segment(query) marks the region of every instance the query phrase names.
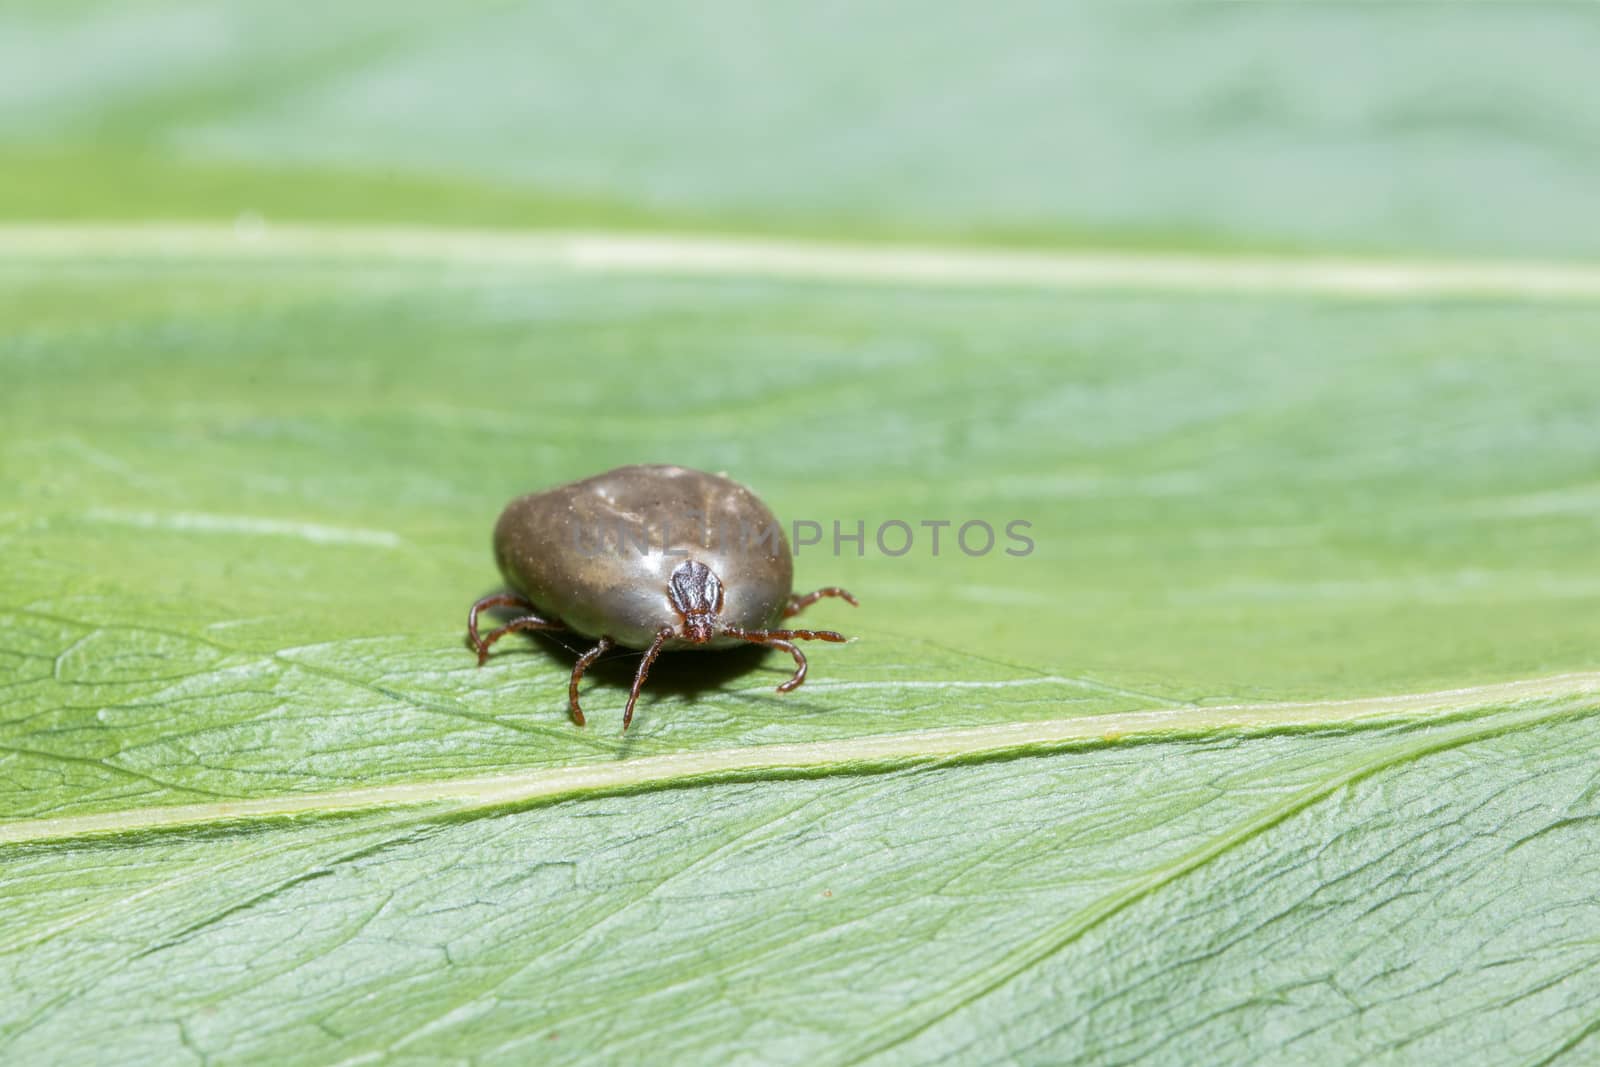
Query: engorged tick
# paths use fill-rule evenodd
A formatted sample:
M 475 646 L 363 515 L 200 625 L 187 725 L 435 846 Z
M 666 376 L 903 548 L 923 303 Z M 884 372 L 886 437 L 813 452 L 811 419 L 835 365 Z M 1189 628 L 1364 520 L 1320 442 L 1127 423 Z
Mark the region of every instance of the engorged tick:
M 614 646 L 643 650 L 622 721 L 626 731 L 646 675 L 662 650 L 729 648 L 752 642 L 792 654 L 796 671 L 776 690 L 787 693 L 805 681 L 808 662 L 794 640 L 845 641 L 835 631 L 774 628 L 775 624 L 825 597 L 840 597 L 855 606 L 857 600 L 838 586 L 800 595 L 792 593 L 792 563 L 787 539 L 773 514 L 749 489 L 725 477 L 677 466 L 636 464 L 511 501 L 497 521 L 493 540 L 498 566 L 513 592 L 485 596 L 470 607 L 468 631 L 481 667 L 493 643 L 508 633 L 526 630 L 566 630 L 597 640 L 574 664 L 569 685 L 569 707 L 575 723 L 584 725 L 577 688 L 587 667 Z M 480 638 L 477 616 L 485 608 L 508 605 L 527 611 Z

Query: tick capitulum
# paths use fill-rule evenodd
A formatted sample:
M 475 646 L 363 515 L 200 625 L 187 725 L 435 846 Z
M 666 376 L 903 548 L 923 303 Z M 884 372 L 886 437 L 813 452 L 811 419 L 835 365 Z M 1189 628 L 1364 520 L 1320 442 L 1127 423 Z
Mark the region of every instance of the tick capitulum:
M 643 650 L 622 721 L 626 731 L 648 671 L 663 649 L 715 649 L 754 643 L 788 652 L 796 662 L 793 675 L 776 689 L 787 693 L 805 681 L 808 661 L 795 640 L 845 641 L 836 631 L 776 628 L 773 624 L 828 596 L 858 603 L 847 591 L 833 586 L 800 596 L 791 592 L 792 567 L 787 541 L 771 512 L 746 488 L 722 476 L 671 466 L 626 467 L 511 502 L 497 524 L 494 544 L 502 572 L 518 593 L 483 597 L 470 608 L 468 630 L 481 667 L 492 644 L 506 634 L 523 630 L 566 630 L 595 638 L 596 645 L 578 657 L 569 682 L 569 707 L 575 723 L 585 723 L 577 691 L 585 670 L 606 651 L 618 646 Z M 733 551 L 731 546 L 706 546 L 665 573 L 672 558 L 656 552 L 636 555 L 579 553 L 565 535 L 581 525 L 627 516 L 638 522 L 672 521 L 685 514 L 720 518 L 775 533 L 766 552 Z M 493 606 L 515 606 L 527 612 L 480 638 L 477 623 L 480 611 Z

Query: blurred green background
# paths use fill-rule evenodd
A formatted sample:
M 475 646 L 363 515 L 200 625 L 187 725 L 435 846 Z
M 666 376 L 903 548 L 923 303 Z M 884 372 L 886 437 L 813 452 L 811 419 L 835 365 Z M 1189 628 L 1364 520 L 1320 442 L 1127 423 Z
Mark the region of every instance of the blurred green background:
M 1600 251 L 1595 173 L 1600 162 L 1600 111 L 1592 107 L 1600 25 L 1584 4 L 1264 4 L 1069 5 L 1035 2 L 941 4 L 936 15 L 910 0 L 754 5 L 725 0 L 614 3 L 598 8 L 556 3 L 347 3 L 300 10 L 262 3 L 8 3 L 0 14 L 1 212 L 14 217 L 226 217 L 247 209 L 274 216 L 506 223 L 658 224 L 1015 241 L 1581 255 Z

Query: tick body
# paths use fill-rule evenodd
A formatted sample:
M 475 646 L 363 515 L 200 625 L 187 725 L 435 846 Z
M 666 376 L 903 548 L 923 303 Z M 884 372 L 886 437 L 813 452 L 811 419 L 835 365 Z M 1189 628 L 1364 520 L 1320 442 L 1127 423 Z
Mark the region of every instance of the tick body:
M 834 586 L 801 596 L 793 595 L 790 547 L 777 518 L 750 490 L 726 477 L 677 466 L 638 464 L 513 500 L 501 514 L 494 532 L 494 551 L 502 576 L 515 593 L 481 598 L 469 611 L 469 633 L 481 666 L 495 640 L 518 630 L 565 630 L 597 642 L 573 666 L 568 701 L 574 722 L 585 723 L 577 692 L 584 670 L 611 647 L 644 650 L 627 703 L 622 728 L 629 726 L 638 695 L 652 664 L 663 650 L 714 650 L 754 643 L 786 651 L 795 659 L 795 673 L 777 689 L 786 693 L 805 681 L 807 662 L 794 640 L 845 641 L 838 632 L 779 628 L 777 624 L 820 598 L 834 596 L 857 603 L 849 593 Z M 513 604 L 527 612 L 480 638 L 477 621 L 483 608 Z

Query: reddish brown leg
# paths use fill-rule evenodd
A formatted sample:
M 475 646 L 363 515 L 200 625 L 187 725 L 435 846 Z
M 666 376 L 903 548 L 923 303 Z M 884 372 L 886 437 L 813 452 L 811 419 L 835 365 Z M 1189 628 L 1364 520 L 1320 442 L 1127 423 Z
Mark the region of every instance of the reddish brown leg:
M 836 643 L 846 642 L 847 638 L 838 632 L 823 630 L 785 629 L 773 629 L 752 631 L 729 627 L 720 631 L 724 634 L 756 643 L 769 643 L 772 639 L 791 640 L 819 640 Z
M 841 643 L 847 639 L 841 634 L 831 631 L 795 630 L 778 630 L 748 631 L 735 628 L 726 628 L 722 633 L 758 644 L 791 652 L 796 664 L 795 673 L 789 680 L 777 687 L 778 692 L 790 692 L 804 682 L 807 672 L 807 661 L 800 649 L 793 644 L 791 639 L 818 640 Z
M 761 643 L 769 647 L 786 651 L 790 653 L 794 659 L 796 667 L 794 674 L 790 679 L 775 688 L 779 693 L 788 693 L 803 683 L 807 675 L 807 660 L 803 652 L 794 644 L 785 640 L 775 638 Z
M 482 637 L 478 633 L 478 615 L 484 608 L 512 605 L 532 610 L 535 606 L 524 598 L 515 594 L 496 594 L 479 599 L 469 611 L 469 635 L 477 653 L 479 667 L 486 662 L 490 646 L 508 633 L 526 630 L 554 630 L 566 628 L 559 620 L 548 620 L 532 614 L 520 617 Z
M 580 656 L 573 668 L 569 684 L 569 702 L 571 715 L 575 723 L 580 726 L 585 725 L 585 718 L 580 707 L 578 691 L 580 682 L 586 669 L 600 656 L 615 644 L 610 637 L 602 636 L 596 646 Z
M 675 631 L 670 627 L 662 627 L 657 631 L 654 641 L 644 655 L 635 676 L 626 707 L 623 723 L 624 733 L 631 722 L 635 704 L 649 670 L 660 652 L 664 642 L 674 636 Z
M 473 647 L 480 652 L 480 666 L 483 661 L 484 645 L 478 634 L 478 616 L 483 609 L 499 606 L 515 606 L 532 611 L 534 605 L 518 594 L 493 594 L 482 598 L 473 604 L 469 611 L 468 630 Z
M 793 616 L 812 604 L 826 597 L 838 597 L 845 600 L 853 606 L 859 606 L 858 601 L 847 591 L 839 587 L 826 587 L 804 595 L 795 594 L 791 596 L 783 614 L 784 619 Z
M 480 668 L 487 659 L 489 647 L 508 633 L 524 631 L 543 630 L 565 630 L 564 624 L 557 620 L 553 621 L 544 619 L 537 616 L 530 615 L 517 618 L 491 632 L 483 638 L 478 650 Z

